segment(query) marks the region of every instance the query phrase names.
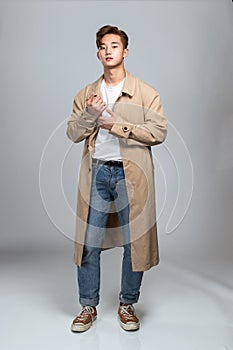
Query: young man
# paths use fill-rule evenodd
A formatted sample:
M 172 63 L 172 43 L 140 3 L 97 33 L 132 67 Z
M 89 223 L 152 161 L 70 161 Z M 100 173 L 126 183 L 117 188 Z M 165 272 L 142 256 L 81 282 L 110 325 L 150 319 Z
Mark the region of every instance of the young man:
M 118 315 L 121 327 L 128 331 L 139 329 L 139 320 L 132 305 L 138 301 L 143 272 L 158 264 L 159 260 L 156 224 L 154 185 L 154 169 L 151 152 L 151 146 L 162 143 L 166 137 L 167 121 L 164 115 L 158 92 L 148 85 L 125 70 L 124 65 L 124 60 L 128 55 L 128 37 L 126 33 L 114 26 L 107 25 L 99 29 L 96 35 L 97 56 L 103 66 L 103 76 L 93 83 L 87 86 L 75 96 L 72 115 L 68 119 L 67 135 L 73 142 L 77 143 L 85 140 L 79 179 L 74 261 L 77 266 L 79 293 L 79 299 L 82 309 L 71 325 L 71 330 L 75 332 L 83 332 L 90 328 L 97 315 L 96 307 L 99 302 L 100 276 L 100 254 L 102 249 L 123 246 L 124 252 L 122 264 L 121 289 L 119 299 Z

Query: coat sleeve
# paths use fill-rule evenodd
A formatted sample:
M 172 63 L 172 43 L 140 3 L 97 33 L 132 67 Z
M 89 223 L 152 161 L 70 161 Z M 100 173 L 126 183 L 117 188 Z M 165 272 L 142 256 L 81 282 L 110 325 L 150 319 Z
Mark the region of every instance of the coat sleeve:
M 83 89 L 75 96 L 73 104 L 73 111 L 67 122 L 67 129 L 66 133 L 69 139 L 76 143 L 80 142 L 92 134 L 96 127 L 96 125 L 97 117 L 94 116 L 88 113 L 86 109 L 86 89 Z
M 142 124 L 138 124 L 130 123 L 124 120 L 121 116 L 117 116 L 117 120 L 111 128 L 110 133 L 118 137 L 127 139 L 136 140 L 135 144 L 146 146 L 151 146 L 162 143 L 165 139 L 167 134 L 167 120 L 165 116 L 164 117 L 163 107 L 160 100 L 160 96 L 154 89 L 153 98 L 148 99 L 148 96 L 145 97 L 144 114 L 144 121 Z

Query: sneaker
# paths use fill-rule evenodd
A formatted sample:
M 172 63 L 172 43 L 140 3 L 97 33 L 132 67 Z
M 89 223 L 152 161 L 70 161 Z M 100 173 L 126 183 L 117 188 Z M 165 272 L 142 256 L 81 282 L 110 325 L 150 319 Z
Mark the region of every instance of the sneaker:
M 118 313 L 120 324 L 123 329 L 127 331 L 129 331 L 138 330 L 140 326 L 139 320 L 135 314 L 135 310 L 132 304 L 123 304 L 119 306 Z
M 92 325 L 93 321 L 95 321 L 97 317 L 97 311 L 95 307 L 89 306 L 83 306 L 81 311 L 77 317 L 73 320 L 71 327 L 71 331 L 76 332 L 83 332 L 89 329 Z

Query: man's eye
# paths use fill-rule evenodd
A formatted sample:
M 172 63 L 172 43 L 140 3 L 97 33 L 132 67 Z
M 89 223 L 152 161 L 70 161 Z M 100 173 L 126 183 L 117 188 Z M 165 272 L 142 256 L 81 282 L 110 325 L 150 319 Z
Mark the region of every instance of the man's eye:
M 104 47 L 100 47 L 100 50 L 104 50 L 106 48 Z
M 118 47 L 118 45 L 114 45 L 111 47 L 116 48 Z

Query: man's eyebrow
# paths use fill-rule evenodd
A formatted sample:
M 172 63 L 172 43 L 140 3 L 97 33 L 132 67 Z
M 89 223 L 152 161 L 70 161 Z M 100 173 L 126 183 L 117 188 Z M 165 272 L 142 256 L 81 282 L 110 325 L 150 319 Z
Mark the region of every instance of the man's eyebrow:
M 111 44 L 118 44 L 120 43 L 116 41 L 112 41 L 114 42 L 111 42 Z M 100 43 L 100 46 L 107 45 L 104 43 Z

